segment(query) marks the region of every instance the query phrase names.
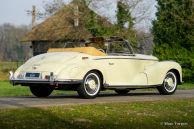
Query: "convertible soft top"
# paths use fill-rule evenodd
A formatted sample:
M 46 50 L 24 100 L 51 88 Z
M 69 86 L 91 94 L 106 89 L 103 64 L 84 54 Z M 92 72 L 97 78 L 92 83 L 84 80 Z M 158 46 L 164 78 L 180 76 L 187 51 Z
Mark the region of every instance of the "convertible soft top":
M 88 54 L 94 56 L 108 56 L 106 54 L 100 51 L 93 47 L 79 47 L 75 48 L 51 48 L 46 52 L 78 52 Z

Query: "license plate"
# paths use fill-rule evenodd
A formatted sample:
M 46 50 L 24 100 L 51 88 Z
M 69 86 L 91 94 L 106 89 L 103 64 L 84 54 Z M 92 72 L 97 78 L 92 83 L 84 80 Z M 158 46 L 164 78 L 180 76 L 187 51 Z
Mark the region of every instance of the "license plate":
M 25 77 L 30 78 L 39 78 L 40 77 L 40 73 L 26 73 Z

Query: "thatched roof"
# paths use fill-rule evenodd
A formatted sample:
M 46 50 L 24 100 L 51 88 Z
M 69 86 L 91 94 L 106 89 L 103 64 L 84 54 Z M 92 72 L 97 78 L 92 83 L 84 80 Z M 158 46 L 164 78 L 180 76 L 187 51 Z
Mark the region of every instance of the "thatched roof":
M 86 20 L 88 20 L 88 16 L 90 15 L 91 11 L 83 2 L 79 1 L 80 2 L 73 2 L 69 4 L 64 6 L 64 8 L 63 8 L 57 12 L 57 13 L 50 17 L 40 24 L 34 27 L 31 32 L 28 33 L 28 34 L 21 40 L 25 42 L 28 41 L 56 41 L 63 40 L 82 39 L 86 39 L 92 36 L 90 32 L 85 26 Z M 74 26 L 74 21 L 75 17 L 78 17 L 79 19 L 79 26 L 77 27 Z M 78 6 L 79 8 L 79 15 L 77 16 L 75 16 L 75 6 Z M 103 17 L 101 20 L 105 21 L 107 22 Z

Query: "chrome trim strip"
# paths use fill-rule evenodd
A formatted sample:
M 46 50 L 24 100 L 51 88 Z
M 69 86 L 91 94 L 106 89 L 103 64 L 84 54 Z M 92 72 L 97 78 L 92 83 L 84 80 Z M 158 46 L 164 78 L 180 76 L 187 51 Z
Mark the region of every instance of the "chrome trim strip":
M 140 59 L 136 58 L 97 58 L 92 60 L 99 60 L 112 59 L 128 59 L 141 60 L 145 60 L 158 61 L 157 59 L 142 59 L 138 58 Z
M 108 88 L 113 89 L 111 88 L 116 89 L 128 89 L 132 88 L 136 89 L 141 88 L 154 88 L 159 86 L 162 84 L 150 85 L 112 85 L 104 84 L 105 88 Z

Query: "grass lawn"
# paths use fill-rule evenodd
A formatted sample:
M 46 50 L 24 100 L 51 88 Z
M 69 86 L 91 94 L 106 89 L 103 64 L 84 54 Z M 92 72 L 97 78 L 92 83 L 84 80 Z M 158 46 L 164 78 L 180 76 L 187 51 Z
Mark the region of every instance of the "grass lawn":
M 13 86 L 7 81 L 0 81 L 0 96 L 27 96 L 32 95 L 28 87 L 17 86 Z M 177 89 L 194 89 L 194 84 L 186 83 L 177 87 L 179 88 Z M 73 91 L 55 91 L 51 94 L 58 94 L 56 95 L 65 94 L 77 94 L 77 92 Z M 109 90 L 106 92 L 113 92 L 115 91 L 111 91 Z M 151 89 L 145 89 L 148 90 L 153 90 Z
M 194 100 L 188 99 L 183 100 L 169 101 L 143 102 L 125 103 L 103 104 L 79 105 L 63 106 L 43 108 L 34 108 L 12 109 L 0 109 L 0 129 L 128 129 L 132 128 L 141 129 L 168 129 L 166 128 L 173 129 L 194 129 Z
M 182 85 L 180 85 L 179 84 L 178 89 L 184 89 L 182 90 L 187 89 L 194 89 L 194 84 L 190 83 L 185 83 Z
M 0 62 L 0 80 L 8 80 L 9 75 L 9 71 L 12 70 L 14 71 L 15 70 L 23 63 L 21 62 Z
M 32 95 L 30 91 L 29 87 L 19 86 L 13 86 L 7 81 L 0 81 L 0 97 L 5 96 L 28 96 Z M 58 95 L 63 94 L 74 94 L 78 92 L 73 91 L 60 91 L 54 90 L 52 94 Z
M 0 96 L 19 96 L 28 95 L 26 96 L 31 95 L 30 91 L 28 87 L 14 86 L 13 86 L 7 81 L 0 81 Z

